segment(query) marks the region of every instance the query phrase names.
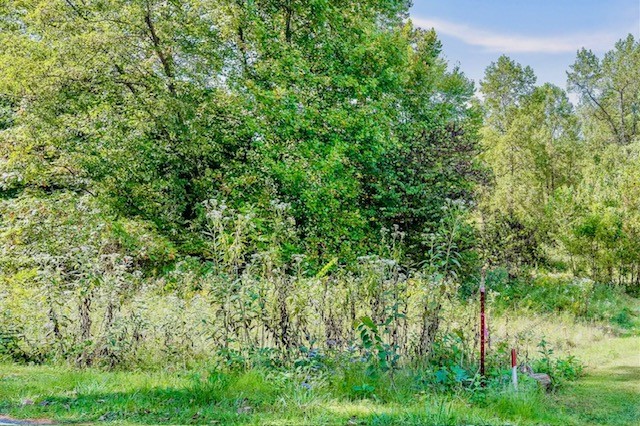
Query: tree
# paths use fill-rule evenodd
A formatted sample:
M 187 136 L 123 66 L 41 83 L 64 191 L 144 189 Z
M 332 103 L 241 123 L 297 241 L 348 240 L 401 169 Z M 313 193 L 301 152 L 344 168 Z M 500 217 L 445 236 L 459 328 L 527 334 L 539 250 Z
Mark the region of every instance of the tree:
M 525 164 L 527 164 L 526 151 L 522 149 L 518 126 L 512 125 L 518 114 L 524 99 L 531 94 L 536 80 L 533 70 L 529 67 L 524 67 L 505 56 L 501 56 L 498 61 L 488 66 L 485 72 L 485 77 L 481 84 L 486 123 L 484 129 L 485 146 L 487 150 L 487 157 L 496 158 L 494 172 L 504 185 L 508 213 L 512 214 L 515 206 L 513 196 L 517 184 L 517 179 L 525 178 L 522 172 Z
M 502 134 L 506 133 L 514 114 L 524 98 L 533 91 L 537 79 L 531 67 L 520 65 L 505 55 L 502 55 L 497 61 L 492 63 L 486 68 L 484 78 L 481 83 L 481 90 L 486 119 L 486 124 Z
M 550 221 L 548 208 L 558 189 L 576 184 L 579 180 L 580 153 L 578 121 L 565 92 L 558 87 L 548 84 L 534 88 L 535 77 L 531 69 L 520 65 L 504 56 L 487 68 L 485 80 L 482 84 L 486 122 L 483 130 L 485 150 L 482 155 L 493 173 L 493 183 L 485 191 L 481 207 L 491 257 L 514 266 L 529 262 L 534 262 L 542 258 L 542 243 L 549 243 Z M 492 241 L 500 240 L 504 246 L 492 248 Z
M 337 255 L 346 260 L 374 251 L 380 229 L 398 224 L 411 234 L 410 242 L 439 221 L 444 198 L 471 198 L 476 165 L 465 156 L 474 154 L 477 144 L 477 111 L 469 105 L 474 88 L 459 70 L 448 72 L 434 31 L 420 31 L 405 22 L 407 1 L 362 0 L 345 7 L 342 1 L 317 2 L 285 1 L 220 2 L 216 0 L 154 1 L 52 1 L 22 0 L 3 4 L 0 64 L 0 93 L 21 107 L 11 128 L 2 134 L 9 148 L 3 153 L 2 172 L 19 174 L 11 190 L 27 189 L 50 193 L 62 190 L 94 194 L 115 214 L 151 221 L 186 252 L 207 259 L 206 246 L 201 237 L 203 202 L 215 198 L 240 211 L 255 211 L 260 233 L 275 233 L 272 203 L 289 203 L 296 223 L 296 235 L 282 253 L 305 252 L 322 264 Z
M 605 141 L 625 145 L 633 141 L 638 135 L 638 121 L 640 117 L 640 83 L 637 76 L 640 65 L 640 43 L 636 41 L 633 35 L 629 34 L 626 38 L 617 42 L 614 49 L 607 52 L 601 60 L 591 51 L 584 48 L 578 51 L 575 63 L 570 67 L 571 71 L 567 72 L 569 90 L 579 94 L 585 112 L 602 130 Z

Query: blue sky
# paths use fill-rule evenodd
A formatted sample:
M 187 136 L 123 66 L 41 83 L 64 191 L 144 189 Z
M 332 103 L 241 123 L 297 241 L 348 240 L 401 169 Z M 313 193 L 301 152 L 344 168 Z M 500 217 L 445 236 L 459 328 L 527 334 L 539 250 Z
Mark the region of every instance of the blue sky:
M 615 41 L 631 33 L 640 38 L 640 0 L 415 0 L 410 15 L 415 25 L 425 28 L 435 28 L 443 44 L 443 53 L 451 65 L 459 64 L 464 73 L 477 83 L 481 80 L 486 66 L 505 53 L 522 64 L 532 66 L 538 78 L 538 83 L 551 82 L 561 87 L 566 88 L 566 69 L 574 62 L 577 49 L 583 46 L 601 55 L 612 48 Z

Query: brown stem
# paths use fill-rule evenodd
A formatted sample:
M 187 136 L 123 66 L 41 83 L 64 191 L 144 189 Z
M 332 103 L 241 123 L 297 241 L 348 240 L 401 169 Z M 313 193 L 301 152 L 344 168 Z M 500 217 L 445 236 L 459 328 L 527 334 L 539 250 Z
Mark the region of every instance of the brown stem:
M 146 12 L 144 19 L 147 26 L 154 50 L 160 61 L 165 74 L 168 80 L 167 86 L 171 94 L 175 97 L 177 93 L 175 85 L 174 61 L 171 55 L 163 50 L 162 45 L 151 16 L 151 10 L 148 2 Z

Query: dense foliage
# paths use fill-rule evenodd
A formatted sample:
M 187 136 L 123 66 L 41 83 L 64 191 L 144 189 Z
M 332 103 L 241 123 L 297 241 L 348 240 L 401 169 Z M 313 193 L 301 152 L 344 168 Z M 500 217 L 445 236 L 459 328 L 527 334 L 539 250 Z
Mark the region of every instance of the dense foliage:
M 115 1 L 26 1 L 2 3 L 0 96 L 2 100 L 1 194 L 3 315 L 13 341 L 20 341 L 17 357 L 39 360 L 62 357 L 87 365 L 98 359 L 115 364 L 131 359 L 141 346 L 148 352 L 154 347 L 185 353 L 204 350 L 193 340 L 206 338 L 213 347 L 244 351 L 255 347 L 287 350 L 305 345 L 347 347 L 355 338 L 354 322 L 360 321 L 372 330 L 384 324 L 393 336 L 389 351 L 426 355 L 436 338 L 444 299 L 455 293 L 454 276 L 472 276 L 477 262 L 473 230 L 466 220 L 476 181 L 483 175 L 476 159 L 481 111 L 472 101 L 474 86 L 458 69 L 448 71 L 435 32 L 418 29 L 405 20 L 408 4 L 402 1 L 322 2 Z M 156 302 L 171 308 L 157 310 L 158 318 L 144 315 Z M 196 329 L 180 328 L 176 323 L 193 324 L 185 316 L 197 315 Z M 404 265 L 420 265 L 410 273 Z
M 5 101 L 2 166 L 5 193 L 70 191 L 95 195 L 108 212 L 152 223 L 160 233 L 179 245 L 180 252 L 208 258 L 210 254 L 200 237 L 206 200 L 214 200 L 255 216 L 263 239 L 275 234 L 273 205 L 287 203 L 295 223 L 294 232 L 281 242 L 282 254 L 305 253 L 320 265 L 337 255 L 342 263 L 376 250 L 380 229 L 398 225 L 407 233 L 406 248 L 414 260 L 422 260 L 425 245 L 420 233 L 431 230 L 442 216 L 440 208 L 447 199 L 470 199 L 475 170 L 477 111 L 469 105 L 474 86 L 457 70 L 447 71 L 435 32 L 419 30 L 404 21 L 407 5 L 401 1 L 324 2 L 104 1 L 74 3 L 61 1 L 12 1 L 3 8 L 0 94 Z
M 637 123 L 640 118 L 640 88 L 637 84 L 640 66 L 640 43 L 630 34 L 600 59 L 593 53 L 584 49 L 578 52 L 576 61 L 567 74 L 569 88 L 579 96 L 580 103 L 575 109 L 563 90 L 548 84 L 536 87 L 533 71 L 503 56 L 488 68 L 482 86 L 486 118 L 483 130 L 483 158 L 493 172 L 492 184 L 484 188 L 480 211 L 485 251 L 490 261 L 516 269 L 529 265 L 540 265 L 567 270 L 578 276 L 587 275 L 596 281 L 623 285 L 637 293 L 640 283 L 639 267 L 638 208 L 640 200 L 637 185 L 640 169 Z
M 408 1 L 188 0 L 177 1 L 73 0 L 17 0 L 0 4 L 0 356 L 34 363 L 72 361 L 82 366 L 148 366 L 207 362 L 230 371 L 267 367 L 280 371 L 299 368 L 309 376 L 339 366 L 363 381 L 348 390 L 363 398 L 375 395 L 375 383 L 392 383 L 398 366 L 412 365 L 423 389 L 478 389 L 475 290 L 485 265 L 492 308 L 552 313 L 567 312 L 580 319 L 612 322 L 624 330 L 632 327 L 634 311 L 605 305 L 612 300 L 628 303 L 623 291 L 640 289 L 640 143 L 637 126 L 640 104 L 640 43 L 629 35 L 602 58 L 582 49 L 568 74 L 569 88 L 582 99 L 576 108 L 563 89 L 550 84 L 537 85 L 534 71 L 504 56 L 488 67 L 477 99 L 474 86 L 458 68 L 448 68 L 435 32 L 416 28 L 407 19 Z M 524 334 L 497 333 L 490 367 L 491 383 L 502 387 L 511 346 L 542 353 L 525 358 L 554 376 L 554 383 L 580 375 L 576 359 L 552 357 L 547 344 Z M 560 270 L 571 277 L 528 279 L 531 269 Z M 592 296 L 603 305 L 586 304 Z

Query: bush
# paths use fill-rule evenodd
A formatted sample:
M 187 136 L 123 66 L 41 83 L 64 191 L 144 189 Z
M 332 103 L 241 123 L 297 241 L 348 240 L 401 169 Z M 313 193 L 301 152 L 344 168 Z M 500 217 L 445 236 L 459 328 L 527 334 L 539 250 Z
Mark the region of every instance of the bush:
M 626 295 L 622 288 L 606 284 L 597 283 L 585 278 L 576 278 L 566 275 L 541 274 L 530 279 L 519 278 L 509 279 L 508 275 L 504 269 L 497 269 L 487 274 L 486 284 L 488 289 L 495 294 L 494 299 L 494 307 L 500 311 L 524 309 L 536 312 L 553 313 L 566 312 L 577 318 L 584 320 L 609 322 L 623 329 L 632 329 L 637 321 L 637 316 L 632 308 L 634 301 L 630 296 Z
M 538 345 L 540 357 L 532 362 L 533 370 L 537 373 L 547 373 L 551 378 L 552 382 L 552 386 L 555 390 L 560 387 L 567 381 L 572 381 L 577 379 L 583 374 L 584 366 L 575 356 L 571 355 L 564 357 L 558 357 L 554 356 L 554 351 L 544 339 Z

